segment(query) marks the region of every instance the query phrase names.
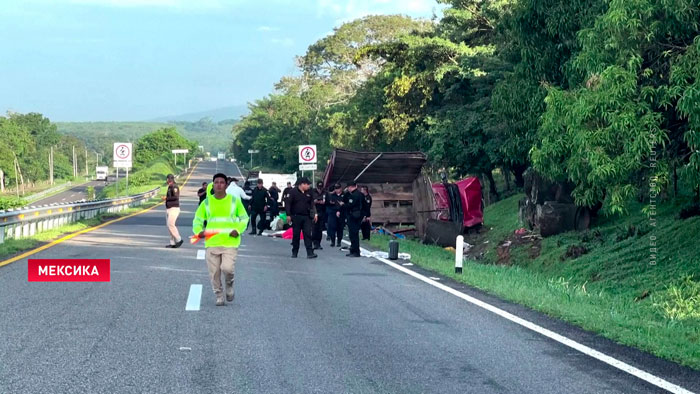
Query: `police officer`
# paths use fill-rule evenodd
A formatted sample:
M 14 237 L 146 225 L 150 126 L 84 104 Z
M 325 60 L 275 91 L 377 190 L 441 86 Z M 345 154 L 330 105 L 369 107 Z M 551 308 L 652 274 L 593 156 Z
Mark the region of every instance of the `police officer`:
M 316 189 L 312 189 L 312 195 L 317 213 L 319 218 L 314 224 L 312 234 L 313 245 L 314 249 L 324 249 L 321 247 L 321 243 L 323 236 L 323 232 L 325 224 L 326 210 L 326 194 L 323 187 L 323 182 L 318 181 Z
M 256 224 L 257 224 L 258 235 L 262 235 L 263 230 L 266 226 L 266 211 L 268 210 L 269 194 L 266 188 L 264 188 L 262 179 L 258 179 L 256 188 L 252 192 L 252 196 L 250 213 L 251 235 L 256 235 Z M 261 223 L 256 223 L 256 219 L 259 217 Z
M 282 202 L 285 209 L 286 209 L 287 204 L 287 200 L 291 191 L 294 189 L 292 186 L 291 182 L 287 182 L 287 185 L 285 189 L 283 190 L 282 195 Z
M 290 193 L 286 203 L 287 222 L 292 224 L 293 228 L 292 253 L 293 258 L 297 257 L 300 244 L 300 233 L 303 232 L 304 242 L 308 259 L 319 257 L 313 252 L 312 241 L 312 223 L 318 222 L 318 217 L 312 195 L 309 190 L 311 186 L 311 182 L 305 176 L 298 181 L 297 186 Z
M 338 247 L 342 246 L 343 231 L 344 225 L 344 204 L 342 192 L 342 186 L 339 184 L 335 184 L 333 188 L 333 192 L 328 194 L 326 201 L 326 208 L 328 224 L 328 233 L 330 237 L 331 247 L 335 247 L 337 242 Z
M 364 197 L 363 202 L 362 209 L 362 213 L 363 217 L 361 225 L 362 235 L 362 240 L 370 240 L 371 228 L 371 215 L 372 197 L 369 193 L 367 186 L 361 186 L 360 190 Z
M 363 216 L 362 211 L 364 196 L 357 188 L 357 183 L 353 181 L 348 184 L 347 191 L 344 195 L 343 198 L 347 215 L 347 219 L 349 232 L 349 236 L 351 244 L 349 252 L 346 256 L 351 257 L 360 257 L 359 232 Z

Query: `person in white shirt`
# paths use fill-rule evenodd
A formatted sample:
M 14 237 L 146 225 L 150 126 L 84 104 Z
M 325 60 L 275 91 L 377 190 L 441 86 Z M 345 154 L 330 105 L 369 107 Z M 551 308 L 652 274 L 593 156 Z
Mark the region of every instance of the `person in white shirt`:
M 243 189 L 239 186 L 238 186 L 236 178 L 229 178 L 229 185 L 226 190 L 226 194 L 235 196 L 243 200 L 251 200 L 252 198 L 251 196 L 247 195 Z

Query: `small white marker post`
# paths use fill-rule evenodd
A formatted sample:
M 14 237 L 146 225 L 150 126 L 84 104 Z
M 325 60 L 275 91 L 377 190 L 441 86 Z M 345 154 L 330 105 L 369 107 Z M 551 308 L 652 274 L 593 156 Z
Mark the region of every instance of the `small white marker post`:
M 464 236 L 460 235 L 456 237 L 455 260 L 455 274 L 462 274 L 463 262 L 463 252 Z

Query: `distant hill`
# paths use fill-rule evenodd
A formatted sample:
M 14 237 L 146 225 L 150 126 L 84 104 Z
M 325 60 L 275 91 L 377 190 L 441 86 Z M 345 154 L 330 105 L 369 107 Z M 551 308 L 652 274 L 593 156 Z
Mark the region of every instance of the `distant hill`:
M 157 118 L 146 121 L 149 122 L 172 122 L 170 121 L 180 122 L 184 121 L 189 122 L 196 122 L 204 118 L 209 118 L 216 123 L 225 120 L 233 119 L 234 120 L 239 120 L 241 116 L 248 113 L 248 107 L 244 105 L 238 105 L 236 106 L 232 106 L 224 107 L 207 111 L 190 113 Z
M 84 141 L 91 150 L 95 150 L 101 154 L 110 153 L 114 142 L 134 142 L 147 133 L 166 127 L 175 127 L 186 138 L 196 141 L 203 146 L 205 151 L 216 152 L 220 151 L 224 152 L 229 150 L 233 141 L 232 128 L 237 121 L 233 120 L 228 120 L 215 123 L 205 117 L 195 122 L 180 121 L 162 122 L 57 122 L 58 132 L 65 134 L 72 135 Z

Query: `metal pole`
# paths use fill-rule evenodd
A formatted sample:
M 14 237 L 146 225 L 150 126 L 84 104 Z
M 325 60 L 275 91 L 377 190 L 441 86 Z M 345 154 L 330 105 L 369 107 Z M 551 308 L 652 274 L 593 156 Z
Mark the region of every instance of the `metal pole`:
M 129 176 L 129 167 L 126 167 L 126 194 L 128 197 L 128 190 L 129 180 L 128 182 Z
M 85 150 L 85 174 L 86 176 L 89 175 L 88 170 L 88 156 L 87 147 Z
M 253 165 L 253 154 L 251 151 L 250 156 L 250 168 L 252 171 Z
M 119 180 L 119 167 L 117 167 L 116 170 L 116 180 L 115 184 L 116 190 L 116 195 L 118 198 L 119 194 L 118 182 Z
M 354 179 L 354 181 L 357 181 L 364 172 L 377 160 L 382 156 L 382 153 L 381 153 L 369 163 Z
M 464 238 L 461 234 L 456 238 L 455 259 L 455 274 L 461 274 L 463 266 L 463 254 Z

